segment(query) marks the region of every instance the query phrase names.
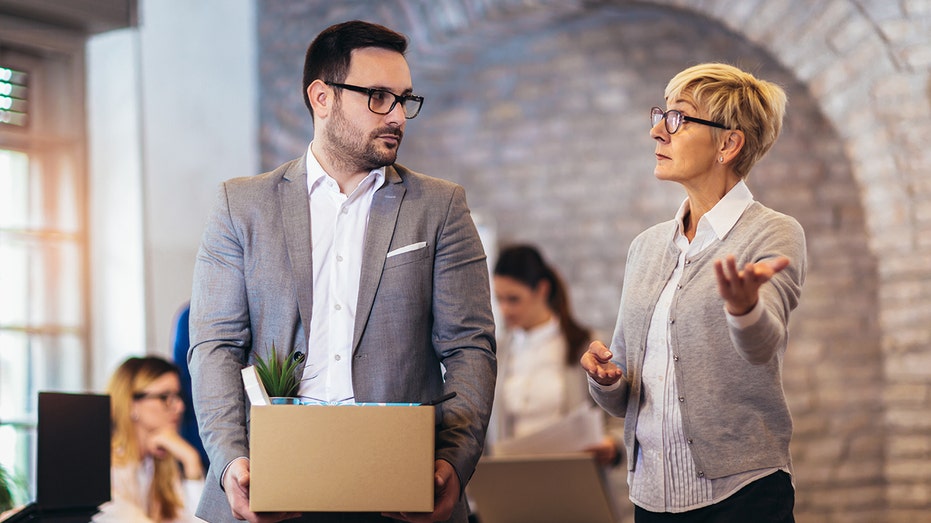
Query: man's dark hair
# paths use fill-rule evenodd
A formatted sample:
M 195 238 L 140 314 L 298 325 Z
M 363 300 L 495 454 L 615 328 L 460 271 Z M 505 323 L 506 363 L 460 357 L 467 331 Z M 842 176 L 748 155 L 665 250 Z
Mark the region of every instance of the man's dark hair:
M 352 51 L 359 48 L 374 47 L 396 51 L 403 55 L 406 51 L 408 43 L 405 36 L 384 26 L 357 20 L 334 25 L 321 32 L 307 48 L 303 76 L 303 98 L 308 109 L 313 116 L 313 111 L 307 92 L 308 86 L 317 79 L 339 83 L 343 81 L 348 73 Z

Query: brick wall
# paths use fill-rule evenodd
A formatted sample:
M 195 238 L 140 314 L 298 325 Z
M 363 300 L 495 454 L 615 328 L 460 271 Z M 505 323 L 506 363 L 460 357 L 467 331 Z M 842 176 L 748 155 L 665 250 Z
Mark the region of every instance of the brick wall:
M 614 324 L 628 244 L 645 227 L 671 217 L 684 195 L 679 186 L 655 181 L 646 110 L 661 104 L 664 83 L 679 70 L 700 61 L 725 60 L 785 86 L 790 100 L 783 137 L 749 177 L 750 190 L 766 205 L 796 217 L 806 229 L 810 268 L 800 307 L 794 314 L 784 382 L 796 426 L 792 449 L 797 483 L 798 521 L 931 521 L 931 321 L 931 240 L 927 236 L 931 215 L 928 148 L 922 142 L 929 132 L 928 67 L 931 61 L 927 2 L 843 1 L 728 1 L 578 4 L 567 2 L 468 1 L 396 2 L 345 2 L 330 4 L 259 1 L 263 163 L 268 168 L 302 153 L 313 130 L 300 97 L 300 70 L 306 45 L 319 30 L 334 22 L 358 17 L 384 23 L 412 36 L 410 59 L 417 91 L 427 97 L 422 114 L 409 124 L 399 161 L 414 169 L 462 183 L 478 220 L 495 230 L 500 242 L 527 241 L 538 244 L 568 280 L 577 314 L 601 332 L 610 332 Z

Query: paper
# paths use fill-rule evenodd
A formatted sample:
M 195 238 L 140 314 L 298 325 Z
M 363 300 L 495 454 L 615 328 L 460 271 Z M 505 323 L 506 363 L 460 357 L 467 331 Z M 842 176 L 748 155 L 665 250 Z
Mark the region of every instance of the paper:
M 250 365 L 241 370 L 245 390 L 252 405 L 269 405 L 271 402 L 264 386 L 256 370 L 254 365 Z
M 603 412 L 598 407 L 590 405 L 581 405 L 563 419 L 553 423 L 530 435 L 501 441 L 492 447 L 491 452 L 493 456 L 507 456 L 553 454 L 578 452 L 602 442 L 605 433 Z

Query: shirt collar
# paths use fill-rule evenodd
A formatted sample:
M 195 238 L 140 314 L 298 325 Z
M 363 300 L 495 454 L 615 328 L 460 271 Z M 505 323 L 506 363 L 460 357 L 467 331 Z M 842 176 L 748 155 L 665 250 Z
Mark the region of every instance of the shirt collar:
M 323 183 L 327 183 L 337 191 L 339 191 L 337 182 L 325 171 L 313 153 L 311 148 L 313 141 L 307 146 L 306 157 L 306 167 L 307 173 L 308 195 L 316 187 Z M 370 181 L 374 181 L 375 187 L 380 187 L 384 181 L 386 165 L 372 170 L 366 178 L 358 185 L 357 190 L 361 187 L 365 187 Z
M 720 201 L 699 220 L 698 229 L 710 226 L 719 240 L 723 240 L 736 223 L 742 214 L 753 201 L 753 196 L 744 181 L 740 180 Z M 680 231 L 684 230 L 683 221 L 684 217 L 690 210 L 689 201 L 687 197 L 680 206 L 675 217 L 679 227 Z
M 538 338 L 547 338 L 555 336 L 559 332 L 560 326 L 559 319 L 554 313 L 547 322 L 525 330 L 516 326 L 512 331 L 512 336 L 514 340 L 524 344 L 524 340 Z

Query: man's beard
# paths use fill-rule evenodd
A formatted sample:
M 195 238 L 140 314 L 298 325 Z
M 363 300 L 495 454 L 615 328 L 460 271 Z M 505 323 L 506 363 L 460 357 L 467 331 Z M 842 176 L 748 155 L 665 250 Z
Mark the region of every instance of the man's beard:
M 362 170 L 369 171 L 395 163 L 399 146 L 403 136 L 403 131 L 397 128 L 385 127 L 374 130 L 366 136 L 346 119 L 338 104 L 333 114 L 332 124 L 327 127 L 325 132 L 327 141 L 331 146 L 331 155 L 333 159 L 351 170 Z M 388 134 L 398 136 L 397 146 L 391 146 L 387 149 L 377 146 L 377 137 Z

